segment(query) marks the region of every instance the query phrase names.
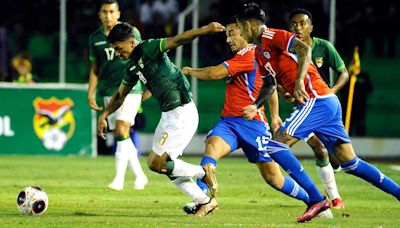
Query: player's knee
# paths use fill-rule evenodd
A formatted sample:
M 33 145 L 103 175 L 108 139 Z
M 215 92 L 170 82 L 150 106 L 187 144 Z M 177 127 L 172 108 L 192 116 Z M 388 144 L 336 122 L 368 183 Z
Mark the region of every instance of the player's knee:
M 116 137 L 129 137 L 130 129 L 130 123 L 125 121 L 117 120 L 115 128 L 114 133 Z
M 151 152 L 148 157 L 147 162 L 148 168 L 153 171 L 161 174 L 165 174 L 167 172 L 164 170 L 166 166 L 166 160 L 165 156 L 160 156 L 156 154 L 153 152 Z
M 311 138 L 307 141 L 308 145 L 312 148 L 317 159 L 321 159 L 328 158 L 329 156 L 328 150 L 326 148 L 323 143 L 319 140 L 315 138 L 315 136 Z
M 149 169 L 155 172 L 160 172 L 161 168 L 161 163 L 159 159 L 153 154 L 155 153 L 150 153 L 147 160 L 147 164 Z

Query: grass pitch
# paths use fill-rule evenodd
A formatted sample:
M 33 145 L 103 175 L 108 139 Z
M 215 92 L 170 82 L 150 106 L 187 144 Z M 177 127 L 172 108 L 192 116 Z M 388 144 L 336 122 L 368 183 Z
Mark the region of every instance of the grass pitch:
M 203 218 L 198 218 L 184 213 L 181 206 L 191 200 L 173 186 L 165 176 L 150 172 L 146 166 L 145 158 L 141 158 L 142 166 L 149 178 L 149 183 L 143 191 L 133 190 L 133 174 L 127 171 L 124 191 L 113 191 L 105 188 L 114 176 L 114 157 L 87 158 L 81 157 L 0 156 L 0 227 L 81 227 L 105 226 L 114 227 L 290 227 L 301 226 L 294 221 L 305 209 L 305 205 L 301 202 L 285 196 L 265 184 L 255 165 L 248 163 L 245 158 L 227 158 L 220 161 L 217 170 L 217 176 L 219 183 L 218 210 Z M 332 209 L 335 219 L 317 218 L 304 225 L 308 227 L 400 227 L 400 211 L 399 202 L 393 197 L 380 191 L 370 184 L 350 175 L 341 172 L 336 174 L 336 178 L 340 192 L 346 204 L 346 208 L 341 210 Z M 16 198 L 19 192 L 29 185 L 36 185 L 43 188 L 49 196 L 49 208 L 43 216 L 26 216 L 20 215 L 16 205 Z M 391 168 L 393 164 L 373 163 L 383 172 L 400 184 L 400 171 Z M 313 161 L 301 161 L 305 168 L 322 190 Z M 182 158 L 197 165 L 200 159 L 196 157 Z

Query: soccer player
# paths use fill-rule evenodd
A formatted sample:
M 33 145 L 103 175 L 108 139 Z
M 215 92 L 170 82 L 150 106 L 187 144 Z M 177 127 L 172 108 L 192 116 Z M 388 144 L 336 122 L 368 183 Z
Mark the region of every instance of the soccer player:
M 88 101 L 91 108 L 97 111 L 101 109 L 96 102 L 95 96 L 97 85 L 99 82 L 98 94 L 103 97 L 105 105 L 108 104 L 113 93 L 117 91 L 120 83 L 125 72 L 125 63 L 115 56 L 115 50 L 112 48 L 107 40 L 107 36 L 113 27 L 120 22 L 118 21 L 120 14 L 118 3 L 116 0 L 103 0 L 100 5 L 99 13 L 98 14 L 102 24 L 99 29 L 92 33 L 89 39 L 90 60 L 91 64 L 89 77 Z M 136 177 L 134 184 L 134 188 L 139 190 L 144 188 L 148 180 L 142 169 L 138 159 L 137 150 L 130 137 L 129 131 L 134 122 L 139 107 L 141 102 L 144 86 L 139 83 L 126 98 L 121 108 L 108 117 L 110 130 L 114 130 L 114 135 L 117 142 L 116 147 L 115 158 L 116 174 L 113 181 L 107 187 L 116 190 L 122 190 L 124 186 L 125 173 L 128 165 Z M 141 39 L 140 33 L 136 28 L 133 31 L 136 38 Z
M 166 52 L 192 40 L 199 36 L 224 31 L 224 27 L 218 23 L 214 22 L 205 26 L 187 31 L 172 37 L 157 39 L 151 39 L 138 43 L 133 34 L 133 27 L 126 23 L 116 24 L 110 33 L 108 39 L 118 56 L 123 60 L 127 60 L 126 73 L 118 90 L 111 99 L 109 104 L 100 116 L 98 122 L 98 134 L 103 137 L 107 126 L 106 117 L 119 108 L 127 95 L 140 79 L 158 102 L 162 112 L 160 120 L 154 134 L 152 149 L 148 157 L 148 167 L 155 172 L 167 175 L 180 190 L 191 197 L 193 201 L 201 205 L 195 215 L 201 217 L 206 215 L 217 207 L 216 199 L 211 198 L 202 191 L 192 179 L 192 177 L 209 179 L 209 175 L 202 167 L 189 164 L 178 158 L 193 136 L 198 126 L 198 116 L 197 109 L 192 100 L 189 83 L 186 78 L 176 66 L 169 59 Z
M 261 174 L 266 182 L 277 190 L 287 195 L 301 200 L 309 205 L 309 197 L 305 190 L 299 186 L 296 182 L 289 178 L 283 176 L 277 163 L 273 161 L 267 152 L 266 142 L 270 140 L 271 136 L 265 114 L 263 104 L 253 120 L 247 121 L 242 116 L 242 109 L 246 106 L 255 102 L 262 85 L 262 80 L 258 71 L 257 64 L 255 60 L 255 46 L 248 44 L 241 35 L 239 28 L 236 23 L 236 19 L 232 18 L 226 26 L 226 41 L 235 54 L 234 57 L 218 65 L 202 68 L 196 68 L 184 67 L 181 71 L 185 74 L 203 80 L 216 80 L 227 78 L 227 85 L 224 105 L 219 122 L 216 124 L 207 136 L 205 143 L 205 151 L 201 163 L 204 168 L 212 170 L 213 177 L 211 183 L 207 183 L 210 187 L 210 192 L 212 196 L 216 196 L 217 192 L 217 183 L 215 175 L 216 161 L 241 147 L 251 163 L 255 163 L 259 169 Z M 268 99 L 272 118 L 275 125 L 279 126 L 282 121 L 279 116 L 278 107 L 278 98 L 276 93 Z M 198 206 L 192 203 L 188 203 L 183 209 L 188 213 L 195 213 Z M 207 186 L 203 187 L 204 183 L 197 181 L 203 190 L 207 191 Z
M 289 17 L 289 31 L 296 33 L 301 40 L 312 48 L 312 61 L 317 67 L 319 73 L 328 86 L 331 84 L 329 74 L 329 68 L 332 68 L 336 72 L 338 76 L 331 89 L 336 94 L 347 82 L 349 78 L 348 72 L 344 63 L 344 62 L 335 48 L 329 41 L 316 37 L 311 37 L 311 33 L 313 30 L 312 15 L 307 9 L 298 8 L 291 11 Z M 344 203 L 339 194 L 334 175 L 334 171 L 330 163 L 329 154 L 322 142 L 312 133 L 305 139 L 307 142 L 314 151 L 316 158 L 316 162 L 317 170 L 332 203 L 332 207 L 337 209 L 344 208 Z M 336 161 L 336 158 L 332 158 L 331 161 Z
M 324 143 L 329 153 L 334 153 L 345 172 L 361 178 L 369 182 L 400 200 L 400 189 L 399 185 L 379 171 L 377 168 L 357 157 L 342 122 L 341 106 L 337 97 L 322 79 L 315 66 L 311 62 L 311 47 L 304 43 L 292 33 L 282 30 L 272 29 L 265 26 L 265 13 L 256 3 L 250 3 L 245 5 L 238 15 L 238 23 L 245 39 L 257 45 L 256 57 L 259 63 L 261 74 L 277 80 L 297 101 L 299 105 L 296 109 L 285 121 L 273 136 L 273 139 L 291 146 L 301 139 L 305 139 L 312 131 Z M 259 106 L 255 103 L 246 107 L 243 115 L 248 119 L 253 119 Z M 298 221 L 307 220 L 310 216 L 299 217 Z M 260 95 L 267 99 L 266 92 L 260 91 Z

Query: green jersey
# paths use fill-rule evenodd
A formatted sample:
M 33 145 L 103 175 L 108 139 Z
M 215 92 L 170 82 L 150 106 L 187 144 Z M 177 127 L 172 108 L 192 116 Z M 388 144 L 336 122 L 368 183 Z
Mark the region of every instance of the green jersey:
M 126 67 L 127 74 L 125 76 L 122 82 L 128 85 L 136 84 L 139 80 L 143 82 L 146 87 L 152 94 L 160 105 L 161 111 L 165 112 L 171 110 L 188 103 L 191 101 L 190 85 L 187 79 L 181 72 L 170 60 L 166 52 L 164 39 L 149 39 L 142 42 L 136 47 L 131 55 Z
M 89 59 L 92 64 L 96 64 L 99 68 L 99 79 L 98 92 L 100 96 L 111 96 L 117 91 L 123 77 L 125 73 L 125 67 L 126 63 L 114 55 L 115 51 L 110 45 L 105 34 L 102 25 L 100 28 L 90 35 L 89 42 Z M 144 88 L 141 82 L 130 92 L 136 94 L 143 93 Z M 136 39 L 141 40 L 141 36 L 139 31 L 135 27 L 134 31 L 134 35 Z
M 336 73 L 340 74 L 344 70 L 345 66 L 344 62 L 333 45 L 328 41 L 317 37 L 313 37 L 312 50 L 312 62 L 316 65 L 319 72 L 322 77 L 326 83 L 330 86 L 330 79 L 329 68 L 331 67 Z

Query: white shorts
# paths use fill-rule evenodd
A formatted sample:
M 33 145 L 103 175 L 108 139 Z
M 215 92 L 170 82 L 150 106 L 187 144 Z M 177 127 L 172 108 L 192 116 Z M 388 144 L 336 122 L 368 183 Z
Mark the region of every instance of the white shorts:
M 142 95 L 143 94 L 128 94 L 123 103 L 118 109 L 107 117 L 107 119 L 108 125 L 110 130 L 114 130 L 116 126 L 116 120 L 120 120 L 128 122 L 130 122 L 132 127 L 132 125 L 134 125 L 136 115 L 141 103 Z M 111 97 L 107 96 L 108 97 L 104 97 L 104 103 L 106 107 L 110 101 Z
M 197 108 L 193 102 L 184 105 L 167 112 L 162 112 L 160 121 L 158 124 L 154 134 L 152 149 L 155 154 L 162 155 L 165 151 L 173 161 L 179 156 L 182 155 L 184 149 L 188 145 L 196 131 L 198 124 L 199 120 Z

